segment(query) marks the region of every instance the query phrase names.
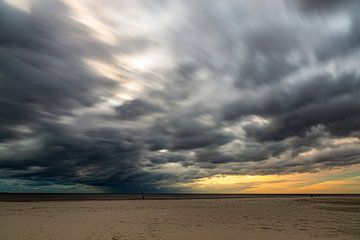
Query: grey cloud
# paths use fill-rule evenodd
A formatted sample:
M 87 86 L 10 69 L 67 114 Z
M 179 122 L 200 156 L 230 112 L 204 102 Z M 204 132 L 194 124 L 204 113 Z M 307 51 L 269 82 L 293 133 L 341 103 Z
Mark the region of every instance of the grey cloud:
M 357 1 L 351 0 L 349 0 L 345 2 L 340 0 L 319 0 L 315 1 L 307 0 L 298 0 L 298 5 L 302 10 L 309 11 L 317 11 L 315 12 L 321 11 L 325 11 L 332 10 L 335 8 L 347 6 L 352 3 Z
M 79 26 L 73 25 L 57 13 L 47 15 L 44 10 L 47 6 L 49 9 L 58 8 L 65 10 L 63 6 L 56 2 L 47 2 L 42 5 L 40 9 L 34 8 L 32 13 L 28 14 L 13 9 L 1 3 L 1 27 L 2 31 L 1 42 L 1 86 L 0 90 L 2 115 L 1 122 L 8 124 L 21 124 L 31 121 L 37 121 L 42 118 L 46 118 L 63 114 L 69 114 L 71 108 L 82 106 L 90 106 L 100 99 L 95 93 L 95 89 L 100 92 L 113 85 L 110 81 L 98 77 L 91 74 L 82 63 L 82 56 L 74 55 L 73 49 L 78 43 L 78 39 L 66 38 L 60 37 L 63 31 L 69 34 L 73 33 L 81 35 L 86 33 Z
M 126 120 L 134 120 L 142 116 L 152 113 L 160 112 L 162 111 L 161 107 L 150 103 L 140 99 L 136 99 L 136 100 L 129 101 L 120 106 L 116 108 L 117 113 L 118 113 L 120 118 Z
M 142 171 L 135 165 L 141 148 L 121 134 L 115 138 L 104 131 L 86 134 L 66 124 L 57 124 L 61 117 L 73 116 L 73 112 L 76 108 L 91 107 L 101 100 L 101 96 L 109 93 L 109 89 L 116 85 L 113 81 L 97 76 L 84 65 L 83 58 L 92 56 L 98 58 L 109 56 L 109 47 L 91 38 L 85 27 L 73 21 L 66 15 L 68 9 L 59 2 L 46 2 L 33 5 L 32 13 L 26 13 L 16 10 L 1 2 L 0 26 L 2 30 L 0 38 L 1 50 L 0 85 L 1 131 L 2 145 L 7 146 L 12 141 L 22 141 L 28 134 L 17 131 L 19 125 L 27 127 L 34 139 L 38 139 L 44 144 L 39 152 L 23 156 L 19 159 L 6 158 L 2 160 L 0 164 L 2 169 L 7 169 L 12 177 L 36 180 L 66 181 L 97 185 L 127 185 L 126 180 Z M 113 170 L 114 164 L 120 166 Z M 33 167 L 39 170 L 32 171 Z M 91 178 L 86 175 L 90 174 Z
M 129 5 L 132 12 L 126 21 L 103 21 L 107 26 L 120 28 L 117 46 L 112 46 L 95 39 L 88 28 L 70 17 L 71 10 L 59 1 L 35 1 L 30 13 L 22 12 L 0 2 L 0 164 L 3 178 L 54 184 L 75 184 L 97 186 L 114 191 L 130 192 L 143 191 L 171 191 L 174 184 L 217 174 L 273 174 L 314 171 L 359 163 L 358 142 L 341 145 L 332 144 L 336 138 L 360 137 L 360 80 L 357 68 L 359 39 L 356 3 L 344 4 L 340 1 L 297 1 L 296 9 L 275 0 L 270 10 L 258 3 L 231 1 L 220 4 L 215 1 L 199 1 L 189 4 L 184 1 L 154 2 L 137 1 Z M 126 101 L 118 101 L 118 96 L 123 97 L 123 84 L 106 78 L 86 65 L 83 59 L 93 59 L 108 63 L 123 75 L 124 85 L 133 81 L 142 86 Z M 143 72 L 141 60 L 136 57 L 159 51 L 169 58 L 155 63 L 154 69 Z M 124 56 L 133 60 L 135 67 L 118 64 L 115 60 Z M 350 25 L 335 25 L 339 13 L 350 21 Z M 136 28 L 128 35 L 122 31 L 122 24 Z M 150 19 L 156 18 L 156 24 L 137 18 L 137 14 Z M 119 3 L 108 1 L 115 11 Z
M 191 149 L 207 147 L 211 148 L 211 147 L 224 144 L 230 141 L 233 137 L 229 134 L 227 134 L 213 127 L 208 127 L 198 123 L 195 121 L 189 121 L 183 120 L 178 122 L 178 124 L 174 126 L 174 130 L 175 130 L 173 134 L 174 138 L 173 143 L 173 149 Z
M 356 74 L 346 74 L 336 79 L 329 75 L 320 76 L 311 81 L 308 81 L 294 88 L 287 88 L 283 85 L 277 85 L 261 96 L 245 101 L 232 104 L 226 110 L 226 116 L 230 119 L 234 116 L 258 115 L 270 118 L 270 123 L 261 125 L 249 125 L 245 128 L 249 135 L 263 140 L 270 139 L 279 139 L 304 133 L 313 126 L 323 125 L 331 132 L 337 135 L 346 135 L 358 129 L 355 122 L 358 122 L 358 91 L 360 82 Z

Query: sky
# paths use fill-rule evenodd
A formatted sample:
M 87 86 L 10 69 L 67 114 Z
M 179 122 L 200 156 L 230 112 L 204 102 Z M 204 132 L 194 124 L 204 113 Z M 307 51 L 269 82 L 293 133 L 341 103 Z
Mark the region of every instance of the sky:
M 199 0 L 195 1 L 179 0 L 0 0 L 0 192 L 187 192 L 220 193 L 360 193 L 360 14 L 360 2 L 356 0 L 289 0 Z

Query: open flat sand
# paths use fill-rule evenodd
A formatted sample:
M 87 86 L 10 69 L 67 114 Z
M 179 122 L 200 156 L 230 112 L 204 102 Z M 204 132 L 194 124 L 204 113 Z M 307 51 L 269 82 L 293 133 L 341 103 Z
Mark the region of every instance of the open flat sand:
M 10 202 L 0 202 L 0 240 L 30 239 L 43 240 L 53 239 L 78 240 L 104 239 L 115 240 L 125 239 L 129 240 L 154 239 L 174 240 L 191 239 L 217 240 L 244 239 L 254 240 L 261 239 L 274 239 L 278 240 L 287 239 L 349 239 L 360 240 L 360 198 L 241 198 L 236 199 L 152 200 L 93 201 Z

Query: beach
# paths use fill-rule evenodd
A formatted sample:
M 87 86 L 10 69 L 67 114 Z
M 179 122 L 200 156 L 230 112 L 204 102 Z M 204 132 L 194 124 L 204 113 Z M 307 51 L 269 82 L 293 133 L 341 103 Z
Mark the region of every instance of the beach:
M 152 239 L 172 239 L 176 240 L 191 239 L 207 240 L 234 239 L 278 239 L 325 239 L 354 240 L 360 239 L 360 197 L 352 197 L 337 198 L 329 197 L 267 197 L 258 197 L 254 198 L 204 199 L 156 199 L 143 200 L 45 201 L 13 202 L 0 202 L 0 240 L 7 240 L 34 239 L 39 240 L 64 239 L 84 240 L 107 239 L 113 240 Z

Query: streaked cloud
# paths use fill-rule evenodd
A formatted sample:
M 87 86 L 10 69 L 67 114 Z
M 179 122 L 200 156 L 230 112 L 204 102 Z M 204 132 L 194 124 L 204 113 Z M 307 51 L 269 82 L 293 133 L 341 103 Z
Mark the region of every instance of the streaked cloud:
M 292 187 L 295 192 L 327 192 L 357 192 L 360 157 L 360 61 L 359 3 L 355 1 L 259 1 L 197 1 L 190 4 L 184 0 L 164 1 L 90 1 L 0 0 L 0 147 L 0 182 L 16 181 L 54 183 L 50 189 L 72 184 L 82 189 L 102 189 L 127 192 L 150 191 L 218 191 L 230 187 L 232 192 L 289 192 Z M 330 181 L 318 180 L 334 174 L 339 177 Z M 339 171 L 351 171 L 353 176 L 338 175 Z M 296 181 L 305 181 L 305 186 L 296 185 Z M 316 181 L 312 186 L 307 178 Z

